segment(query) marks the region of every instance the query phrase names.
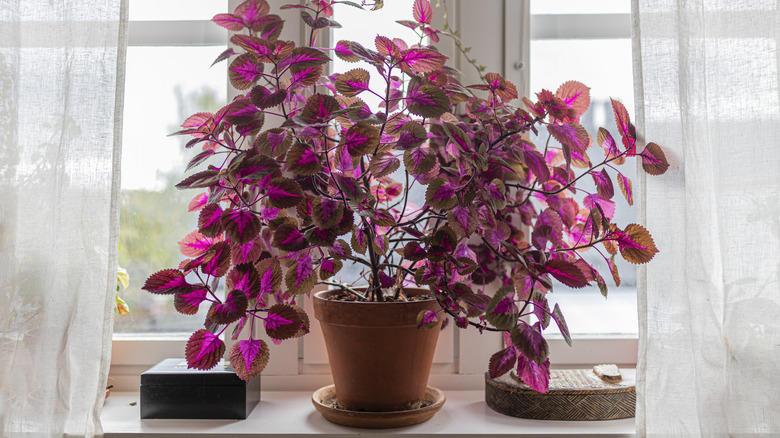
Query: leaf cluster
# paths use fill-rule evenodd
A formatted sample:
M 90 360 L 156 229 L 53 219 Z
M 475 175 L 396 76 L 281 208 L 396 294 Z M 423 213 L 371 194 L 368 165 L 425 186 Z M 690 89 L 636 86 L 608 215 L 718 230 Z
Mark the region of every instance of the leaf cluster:
M 441 305 L 441 311 L 420 316 L 420 326 L 427 326 L 449 313 L 460 327 L 505 331 L 509 347 L 490 360 L 490 373 L 497 376 L 517 364 L 521 377 L 538 383 L 549 377 L 548 349 L 542 332 L 554 320 L 569 341 L 564 317 L 557 306 L 551 312 L 545 297 L 555 279 L 576 289 L 594 283 L 606 291 L 604 278 L 579 255 L 588 248 L 603 252 L 616 283 L 620 282 L 614 262 L 617 252 L 631 263 L 647 263 L 657 251 L 650 234 L 641 225 L 616 226 L 614 218 L 614 180 L 630 204 L 632 184 L 618 169 L 629 158 L 639 156 L 647 173 L 662 174 L 668 165 L 660 147 L 651 143 L 642 149 L 624 106 L 612 101 L 619 141 L 602 127 L 594 138 L 578 123 L 590 104 L 589 89 L 575 80 L 565 83 L 554 93 L 543 89 L 534 100 L 519 98 L 516 86 L 496 73 L 486 73 L 482 83 L 463 85 L 436 47 L 424 45 L 425 37 L 437 42 L 440 32 L 431 27 L 432 8 L 428 0 L 415 1 L 412 20 L 399 22 L 417 32 L 421 40 L 413 46 L 397 38 L 377 36 L 373 48 L 345 40 L 328 49 L 316 47 L 317 33 L 334 25 L 332 5 L 343 2 L 322 0 L 282 7 L 300 9 L 302 22 L 310 29 L 308 46 L 280 39 L 284 21 L 271 12 L 265 0 L 248 0 L 230 14 L 218 14 L 213 21 L 237 33 L 230 39 L 238 49 L 228 49 L 217 61 L 229 60 L 230 83 L 243 93 L 214 113 L 199 113 L 187 118 L 178 134 L 191 137 L 188 147 L 201 149 L 188 165 L 193 172 L 176 186 L 199 191 L 189 208 L 198 214 L 198 228 L 180 243 L 187 259 L 177 267 L 152 274 L 143 288 L 153 293 L 174 294 L 177 311 L 193 315 L 201 304 L 210 306 L 204 329 L 195 333 L 186 346 L 189 366 L 205 369 L 213 367 L 226 348 L 218 336 L 233 323 L 235 339 L 246 326 L 262 323 L 269 337 L 278 341 L 306 334 L 310 320 L 295 302 L 299 295 L 308 293 L 318 284 L 339 284 L 330 281 L 348 261 L 365 267 L 366 298 L 380 302 L 409 285 L 428 286 Z M 250 336 L 235 344 L 229 355 L 247 380 L 259 374 L 269 358 L 267 344 Z M 344 73 L 327 75 L 323 72 L 332 55 L 357 65 Z M 578 180 L 591 177 L 599 190 L 576 200 Z M 535 145 L 529 135 L 543 128 L 550 134 L 546 145 Z M 423 206 L 412 203 L 409 193 L 420 188 L 426 194 Z M 371 107 L 361 98 L 368 93 L 380 97 L 379 107 Z M 495 294 L 485 287 L 494 281 L 502 285 Z M 226 297 L 217 296 L 217 285 L 224 281 Z M 384 85 L 377 90 L 370 88 L 371 76 Z

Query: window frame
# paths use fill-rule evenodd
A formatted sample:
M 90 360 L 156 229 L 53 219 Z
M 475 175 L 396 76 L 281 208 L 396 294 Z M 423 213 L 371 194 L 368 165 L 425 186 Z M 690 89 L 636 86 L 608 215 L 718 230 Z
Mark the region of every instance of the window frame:
M 630 38 L 630 14 L 586 14 L 530 15 L 530 0 L 495 2 L 469 2 L 457 0 L 448 4 L 450 25 L 459 28 L 464 38 L 472 38 L 468 45 L 488 48 L 497 47 L 487 57 L 498 59 L 503 76 L 516 84 L 520 93 L 527 96 L 529 81 L 529 49 L 531 39 L 567 39 Z M 484 387 L 484 375 L 490 355 L 502 347 L 502 338 L 494 333 L 479 334 L 476 330 L 454 330 L 450 323 L 451 335 L 446 336 L 450 361 L 442 360 L 432 368 L 431 382 L 444 389 L 472 390 Z M 142 335 L 114 334 L 109 381 L 118 390 L 136 391 L 140 384 L 140 374 L 164 358 L 183 356 L 187 335 L 172 334 Z M 558 334 L 547 337 L 555 368 L 588 368 L 599 363 L 614 363 L 624 367 L 636 367 L 638 347 L 637 335 L 578 335 L 570 348 Z M 322 340 L 310 335 L 298 340 L 272 347 L 272 359 L 263 374 L 263 387 L 268 390 L 311 390 L 330 382 L 329 367 L 321 361 L 307 361 L 305 355 L 313 343 L 321 344 Z M 228 39 L 226 31 L 217 27 L 209 20 L 184 20 L 180 21 L 129 21 L 129 46 L 184 46 L 225 45 Z M 468 76 L 468 69 L 474 69 L 463 60 L 452 43 L 442 39 L 441 50 L 453 59 L 456 66 Z M 477 27 L 468 25 L 481 22 L 473 17 L 487 15 L 501 22 L 500 29 L 484 36 Z M 306 34 L 292 13 L 288 15 L 286 33 L 304 38 Z M 228 90 L 228 99 L 232 99 L 236 92 L 229 86 L 226 74 L 225 84 Z M 437 13 L 433 26 L 443 27 L 442 15 Z M 228 8 L 235 8 L 241 0 L 228 0 Z

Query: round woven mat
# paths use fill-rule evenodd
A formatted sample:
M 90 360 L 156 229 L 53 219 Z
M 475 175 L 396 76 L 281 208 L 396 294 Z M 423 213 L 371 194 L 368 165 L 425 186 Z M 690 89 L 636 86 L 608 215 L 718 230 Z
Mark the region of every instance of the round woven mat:
M 634 417 L 636 400 L 634 370 L 621 370 L 624 381 L 617 383 L 604 382 L 589 369 L 577 369 L 573 370 L 551 370 L 550 391 L 542 394 L 533 390 L 517 378 L 508 374 L 492 380 L 486 373 L 486 403 L 495 411 L 506 415 L 523 418 L 553 420 L 604 420 Z

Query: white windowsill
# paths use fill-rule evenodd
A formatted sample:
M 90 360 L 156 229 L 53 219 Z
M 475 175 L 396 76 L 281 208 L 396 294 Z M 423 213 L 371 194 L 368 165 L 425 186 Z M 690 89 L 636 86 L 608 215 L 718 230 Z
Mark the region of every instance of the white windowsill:
M 547 421 L 512 418 L 494 412 L 485 404 L 483 391 L 446 391 L 447 400 L 442 409 L 431 420 L 418 425 L 404 428 L 381 430 L 353 429 L 333 424 L 325 420 L 314 409 L 311 402 L 311 392 L 287 391 L 262 391 L 261 401 L 246 420 L 140 420 L 140 405 L 131 406 L 130 403 L 139 401 L 138 393 L 126 392 L 114 393 L 106 400 L 101 417 L 105 438 L 196 437 L 200 438 L 232 436 L 248 437 L 283 437 L 287 438 L 313 436 L 330 437 L 344 437 L 363 434 L 378 437 L 388 437 L 394 435 L 405 435 L 414 437 L 455 436 L 460 438 L 493 436 L 504 437 L 541 437 L 568 436 L 609 437 L 635 437 L 635 419 L 600 421 Z

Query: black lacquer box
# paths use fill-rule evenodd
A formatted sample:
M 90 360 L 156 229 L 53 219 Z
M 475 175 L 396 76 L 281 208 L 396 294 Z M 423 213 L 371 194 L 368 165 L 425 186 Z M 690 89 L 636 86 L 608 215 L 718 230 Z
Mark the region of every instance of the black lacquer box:
M 228 361 L 221 360 L 215 368 L 206 371 L 187 368 L 185 359 L 166 359 L 141 374 L 140 399 L 140 413 L 142 419 L 246 419 L 260 400 L 260 376 L 249 382 L 245 382 L 238 377 Z

